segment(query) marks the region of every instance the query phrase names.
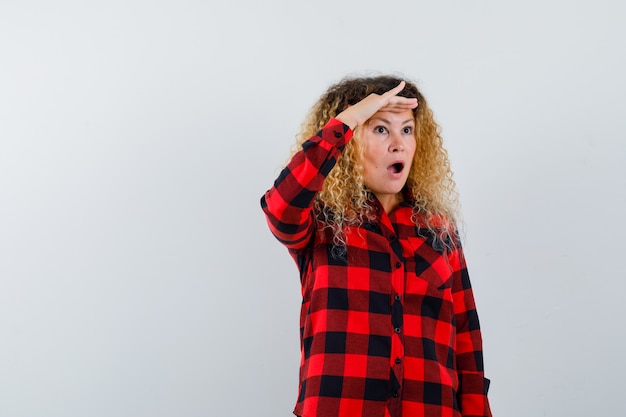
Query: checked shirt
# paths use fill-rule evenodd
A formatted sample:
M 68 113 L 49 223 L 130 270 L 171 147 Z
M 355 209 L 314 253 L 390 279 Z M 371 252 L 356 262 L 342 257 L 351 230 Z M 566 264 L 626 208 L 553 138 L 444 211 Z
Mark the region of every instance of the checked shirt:
M 491 415 L 487 394 L 488 380 L 484 378 L 481 334 L 472 291 L 461 246 L 448 248 L 411 220 L 413 211 L 409 204 L 403 203 L 388 215 L 379 204 L 377 220 L 346 229 L 346 248 L 334 246 L 332 232 L 319 226 L 313 204 L 316 195 L 353 133 L 348 126 L 333 118 L 317 134 L 304 143 L 261 201 L 271 231 L 288 249 L 300 271 L 303 298 L 300 317 L 301 355 L 299 392 L 294 414 L 304 417 L 425 417 L 445 416 L 486 417 Z

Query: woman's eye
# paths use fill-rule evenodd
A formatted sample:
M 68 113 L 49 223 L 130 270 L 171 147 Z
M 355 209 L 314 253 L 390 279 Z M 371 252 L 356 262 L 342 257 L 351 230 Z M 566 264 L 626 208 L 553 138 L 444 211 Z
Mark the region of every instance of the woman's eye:
M 411 134 L 413 130 L 412 127 L 406 127 L 404 128 L 403 129 L 403 133 L 407 134 Z
M 374 130 L 376 133 L 383 134 L 387 132 L 387 129 L 385 127 L 381 126 L 377 126 Z

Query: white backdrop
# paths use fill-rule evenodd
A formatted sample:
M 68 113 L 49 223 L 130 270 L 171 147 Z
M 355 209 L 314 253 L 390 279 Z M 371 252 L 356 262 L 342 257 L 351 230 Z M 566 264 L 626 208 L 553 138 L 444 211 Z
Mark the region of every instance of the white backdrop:
M 486 369 L 492 381 L 490 396 L 494 413 L 500 417 L 626 415 L 623 393 L 625 329 L 624 225 L 626 168 L 625 3 L 616 0 L 560 1 L 322 1 L 303 3 L 285 0 L 217 2 L 194 0 L 31 1 L 1 0 L 0 11 L 0 417 L 245 416 L 274 417 L 291 415 L 297 389 L 299 286 L 295 265 L 267 229 L 258 201 L 281 168 L 305 112 L 327 86 L 349 73 L 392 72 L 406 75 L 421 86 L 443 129 L 463 204 L 466 250 L 484 332 Z

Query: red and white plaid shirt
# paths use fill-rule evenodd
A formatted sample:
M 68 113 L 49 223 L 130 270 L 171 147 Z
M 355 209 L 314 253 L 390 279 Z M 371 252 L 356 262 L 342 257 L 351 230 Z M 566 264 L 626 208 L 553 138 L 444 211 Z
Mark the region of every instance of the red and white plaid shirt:
M 484 378 L 481 334 L 472 291 L 461 246 L 449 249 L 440 243 L 424 228 L 420 228 L 411 220 L 414 210 L 405 202 L 388 215 L 379 204 L 377 220 L 346 229 L 346 248 L 339 248 L 334 245 L 331 231 L 320 228 L 313 205 L 314 199 L 353 133 L 348 126 L 332 118 L 318 134 L 306 141 L 261 200 L 271 231 L 288 249 L 300 269 L 303 301 L 301 311 L 301 361 L 299 394 L 294 414 L 304 417 L 427 417 L 444 416 L 486 417 L 491 415 L 487 394 L 489 380 Z

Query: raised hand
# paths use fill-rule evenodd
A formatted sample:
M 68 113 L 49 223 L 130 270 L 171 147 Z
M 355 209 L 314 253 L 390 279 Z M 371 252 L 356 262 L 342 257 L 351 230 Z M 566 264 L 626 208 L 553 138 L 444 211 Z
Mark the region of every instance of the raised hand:
M 349 126 L 353 130 L 365 123 L 372 116 L 379 111 L 402 112 L 416 108 L 418 105 L 417 98 L 408 98 L 397 96 L 403 89 L 405 85 L 405 81 L 401 81 L 399 85 L 381 95 L 373 93 L 369 95 L 354 105 L 347 108 L 335 117 Z

